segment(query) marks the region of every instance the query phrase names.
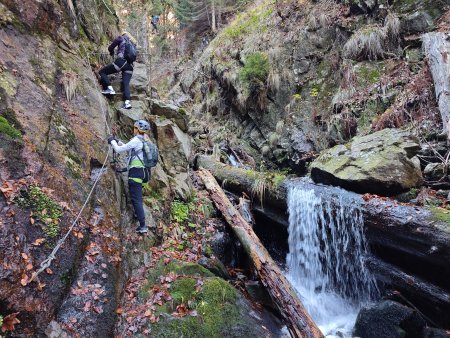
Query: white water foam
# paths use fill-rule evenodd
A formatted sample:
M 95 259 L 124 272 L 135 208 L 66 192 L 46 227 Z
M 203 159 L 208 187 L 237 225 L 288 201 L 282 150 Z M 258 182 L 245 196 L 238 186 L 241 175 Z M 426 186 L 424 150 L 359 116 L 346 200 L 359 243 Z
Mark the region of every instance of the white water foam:
M 374 278 L 367 269 L 364 263 L 367 252 L 363 229 L 363 222 L 362 213 L 356 200 L 349 196 L 348 192 L 342 189 L 334 190 L 337 194 L 322 196 L 316 194 L 314 190 L 305 190 L 299 183 L 293 182 L 289 185 L 288 196 L 289 224 L 289 252 L 287 256 L 287 276 L 297 291 L 306 308 L 324 334 L 328 337 L 350 337 L 360 306 L 369 301 L 378 294 Z

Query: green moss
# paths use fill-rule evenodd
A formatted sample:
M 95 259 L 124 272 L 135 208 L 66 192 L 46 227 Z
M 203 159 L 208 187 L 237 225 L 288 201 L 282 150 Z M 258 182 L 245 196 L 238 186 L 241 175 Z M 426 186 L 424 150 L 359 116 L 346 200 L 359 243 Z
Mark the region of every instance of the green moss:
M 1 116 L 0 117 L 0 134 L 6 135 L 13 139 L 20 139 L 23 137 L 22 136 L 21 132 L 12 126 L 11 126 L 9 122 L 5 117 Z
M 194 297 L 196 293 L 197 280 L 193 278 L 179 278 L 170 286 L 170 293 L 177 305 L 182 303 L 186 303 Z
M 62 210 L 60 206 L 37 186 L 31 186 L 26 190 L 21 192 L 19 196 L 15 198 L 15 202 L 22 207 L 30 207 L 34 212 L 36 217 L 45 224 L 44 231 L 48 237 L 53 238 L 57 237 L 59 234 L 59 222 L 62 215 Z
M 159 277 L 167 274 L 171 272 L 176 273 L 174 274 L 184 276 L 207 277 L 211 277 L 215 275 L 210 271 L 196 263 L 189 263 L 175 260 L 166 265 L 164 263 L 161 259 L 154 268 L 150 270 L 146 277 L 147 278 L 147 282 L 140 292 L 145 295 L 159 280 Z
M 376 62 L 372 62 L 369 61 L 365 62 L 360 62 L 354 67 L 356 75 L 357 87 L 365 87 L 373 85 L 379 83 L 381 76 L 384 71 L 384 67 L 385 63 L 382 61 Z
M 191 276 L 206 277 L 210 277 L 214 276 L 210 271 L 196 263 L 189 263 L 178 261 L 172 261 L 166 266 L 165 271 L 169 272 L 173 272 L 178 275 Z
M 209 278 L 204 281 L 202 289 L 198 292 L 196 290 L 196 279 L 186 279 L 177 281 L 173 286 L 172 295 L 178 296 L 183 298 L 185 304 L 191 304 L 191 308 L 197 310 L 197 316 L 188 316 L 184 318 L 163 320 L 152 327 L 152 336 L 157 337 L 212 337 L 234 336 L 230 331 L 245 325 L 243 324 L 236 304 L 237 294 L 236 290 L 226 282 L 219 278 Z
M 446 209 L 439 207 L 431 207 L 430 210 L 434 218 L 439 221 L 442 222 L 446 223 L 449 227 L 450 225 L 450 211 Z

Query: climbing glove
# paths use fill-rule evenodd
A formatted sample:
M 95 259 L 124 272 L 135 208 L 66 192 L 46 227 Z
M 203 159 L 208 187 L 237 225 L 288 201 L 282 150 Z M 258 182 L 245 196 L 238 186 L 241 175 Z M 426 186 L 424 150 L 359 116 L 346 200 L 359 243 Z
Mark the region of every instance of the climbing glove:
M 115 140 L 114 136 L 110 135 L 108 138 L 108 144 L 111 144 L 112 141 Z

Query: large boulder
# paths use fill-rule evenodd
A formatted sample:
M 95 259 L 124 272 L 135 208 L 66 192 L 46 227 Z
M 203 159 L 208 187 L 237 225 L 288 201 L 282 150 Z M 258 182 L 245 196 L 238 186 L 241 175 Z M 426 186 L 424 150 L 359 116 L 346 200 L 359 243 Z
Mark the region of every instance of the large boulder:
M 132 101 L 132 109 L 122 109 L 123 102 L 116 103 L 116 109 L 117 119 L 122 126 L 127 126 L 132 127 L 134 124 L 134 122 L 140 119 L 145 119 L 146 115 L 149 111 L 145 101 Z
M 355 325 L 354 332 L 354 336 L 365 338 L 374 338 L 387 337 L 392 338 L 415 337 L 421 337 L 422 331 L 426 324 L 419 314 L 414 310 L 394 301 L 387 300 L 364 308 L 359 312 Z
M 415 155 L 420 148 L 417 138 L 404 131 L 397 129 L 385 129 L 366 136 L 356 137 L 348 144 L 336 146 L 323 152 L 311 165 L 311 176 L 315 182 L 341 186 L 352 191 L 363 193 L 368 192 L 383 195 L 392 195 L 420 185 L 423 181 L 419 161 Z
M 149 102 L 150 104 L 151 114 L 154 115 L 162 116 L 169 119 L 173 120 L 176 125 L 184 132 L 187 132 L 188 128 L 188 121 L 184 109 L 181 108 L 173 104 L 165 102 L 155 99 L 150 99 Z

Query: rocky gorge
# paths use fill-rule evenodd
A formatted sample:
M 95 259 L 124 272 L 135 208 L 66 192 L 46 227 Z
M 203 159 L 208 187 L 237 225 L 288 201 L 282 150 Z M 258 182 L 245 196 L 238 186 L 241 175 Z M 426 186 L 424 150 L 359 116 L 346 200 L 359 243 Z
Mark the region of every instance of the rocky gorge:
M 446 337 L 450 328 L 449 258 L 450 253 L 448 152 L 448 102 L 449 2 L 445 0 L 341 1 L 257 1 L 228 21 L 203 51 L 195 50 L 183 60 L 168 89 L 158 69 L 165 60 L 137 59 L 131 84 L 133 109 L 123 110 L 118 96 L 106 98 L 99 93 L 96 72 L 107 59 L 101 52 L 118 33 L 122 18 L 118 2 L 108 0 L 16 1 L 0 0 L 0 173 L 1 184 L 0 209 L 0 324 L 6 337 L 187 337 L 288 336 L 283 318 L 257 278 L 238 240 L 228 229 L 195 170 L 206 167 L 222 185 L 231 200 L 244 211 L 243 200 L 249 200 L 254 230 L 280 266 L 285 267 L 290 212 L 288 204 L 289 183 L 298 175 L 311 177 L 300 184 L 303 188 L 331 198 L 331 211 L 344 187 L 360 205 L 369 254 L 364 259 L 379 287 L 379 294 L 360 310 L 352 335 L 363 337 Z M 135 235 L 133 218 L 126 190 L 126 176 L 109 169 L 112 158 L 105 139 L 111 133 L 128 140 L 134 121 L 143 118 L 151 122 L 151 136 L 161 154 L 144 194 L 147 222 L 152 230 L 146 238 Z M 57 246 L 61 245 L 50 264 L 37 276 L 36 271 Z M 79 222 L 73 221 L 84 205 Z M 112 84 L 120 88 L 120 76 Z M 337 329 L 334 335 L 348 336 Z M 114 166 L 122 165 L 120 156 Z

